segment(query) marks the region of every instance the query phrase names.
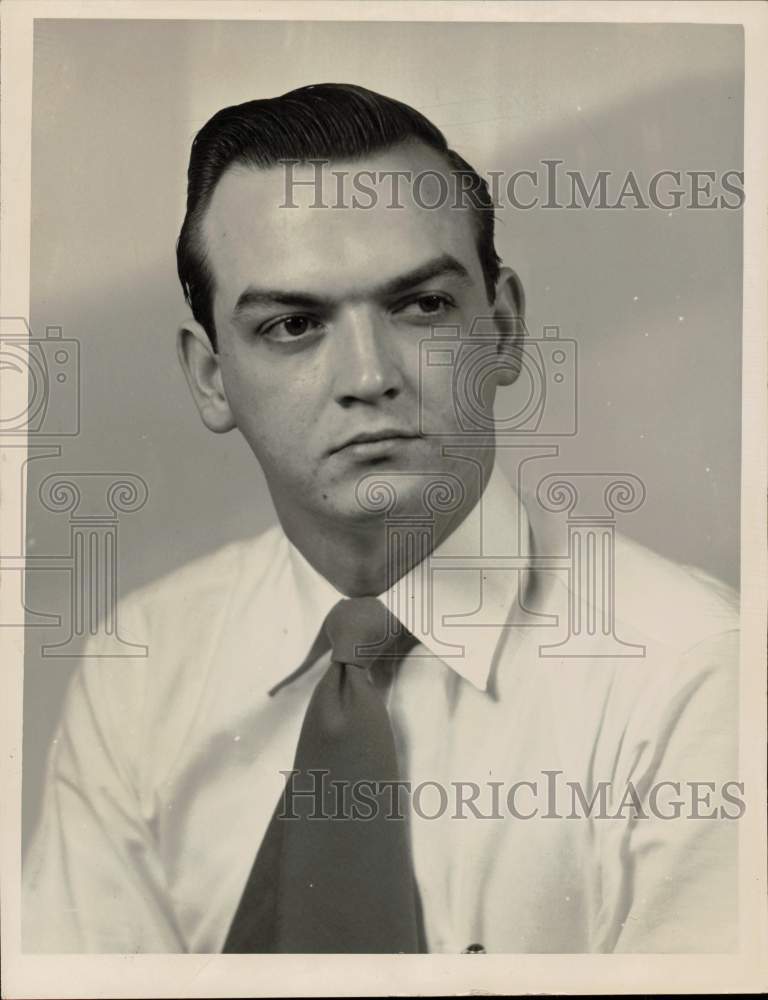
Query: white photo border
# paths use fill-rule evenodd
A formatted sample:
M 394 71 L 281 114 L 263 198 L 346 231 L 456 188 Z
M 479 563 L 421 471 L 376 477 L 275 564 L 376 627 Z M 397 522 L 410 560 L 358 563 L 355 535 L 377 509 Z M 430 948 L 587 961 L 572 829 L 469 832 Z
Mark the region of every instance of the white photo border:
M 230 20 L 412 20 L 742 24 L 745 32 L 745 174 L 743 306 L 741 542 L 742 649 L 740 776 L 750 791 L 749 808 L 740 826 L 741 951 L 734 955 L 487 955 L 480 960 L 463 956 L 375 956 L 106 955 L 90 956 L 24 955 L 20 950 L 21 772 L 24 637 L 20 629 L 0 629 L 0 661 L 3 665 L 0 700 L 1 790 L 5 806 L 0 834 L 1 851 L 3 996 L 16 997 L 140 997 L 455 995 L 469 992 L 595 994 L 637 993 L 752 992 L 768 989 L 768 907 L 766 903 L 766 610 L 766 391 L 768 144 L 767 95 L 768 7 L 747 2 L 474 3 L 461 0 L 415 0 L 411 2 L 253 2 L 193 0 L 62 0 L 58 2 L 7 0 L 2 6 L 2 76 L 0 316 L 29 316 L 32 47 L 34 20 L 44 18 Z M 9 482 L 7 463 L 0 462 L 3 515 L 0 525 L 0 553 L 25 500 L 19 482 Z M 14 412 L 22 411 L 24 399 L 13 400 Z M 14 380 L 10 391 L 27 391 Z

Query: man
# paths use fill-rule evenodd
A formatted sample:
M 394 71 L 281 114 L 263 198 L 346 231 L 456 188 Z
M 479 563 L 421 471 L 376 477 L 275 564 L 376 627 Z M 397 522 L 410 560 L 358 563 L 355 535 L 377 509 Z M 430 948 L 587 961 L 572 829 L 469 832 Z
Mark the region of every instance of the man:
M 25 866 L 25 950 L 78 952 L 360 951 L 501 952 L 724 951 L 736 946 L 736 819 L 743 810 L 734 751 L 738 612 L 725 589 L 622 538 L 615 543 L 615 580 L 601 601 L 541 526 L 531 527 L 524 504 L 497 468 L 492 406 L 499 385 L 513 391 L 524 360 L 522 288 L 496 255 L 488 188 L 426 119 L 409 107 L 358 87 L 328 84 L 222 110 L 197 134 L 190 159 L 187 211 L 178 246 L 179 275 L 193 314 L 179 333 L 179 358 L 204 424 L 215 433 L 240 430 L 264 471 L 280 524 L 256 539 L 231 544 L 131 596 L 120 611 L 124 637 L 149 646 L 146 661 L 108 660 L 92 645 L 71 687 L 51 757 L 41 824 Z M 561 630 L 581 614 L 586 623 L 578 655 L 568 654 Z M 424 351 L 439 337 L 438 358 Z

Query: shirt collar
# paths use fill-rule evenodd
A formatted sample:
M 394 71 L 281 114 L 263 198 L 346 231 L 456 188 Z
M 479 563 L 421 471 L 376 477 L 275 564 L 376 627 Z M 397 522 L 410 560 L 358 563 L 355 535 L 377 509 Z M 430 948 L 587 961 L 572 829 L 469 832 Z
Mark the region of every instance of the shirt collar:
M 430 554 L 378 598 L 419 640 L 421 655 L 436 657 L 481 691 L 486 691 L 496 651 L 509 625 L 510 614 L 517 602 L 521 579 L 528 571 L 527 562 L 530 553 L 528 520 L 525 508 L 497 463 L 483 494 L 465 520 Z M 304 671 L 327 647 L 320 639 L 320 629 L 330 609 L 345 596 L 311 566 L 294 545 L 288 541 L 289 567 L 298 611 L 292 628 L 301 632 L 292 648 L 301 648 L 305 659 L 276 686 L 281 687 Z M 517 564 L 511 568 L 509 557 L 517 557 Z

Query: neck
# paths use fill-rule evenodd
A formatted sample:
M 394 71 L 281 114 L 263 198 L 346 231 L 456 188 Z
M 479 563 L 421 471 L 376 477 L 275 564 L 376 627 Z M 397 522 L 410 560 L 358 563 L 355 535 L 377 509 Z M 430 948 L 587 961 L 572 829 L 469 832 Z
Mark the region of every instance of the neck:
M 398 523 L 395 531 L 392 522 L 381 515 L 354 522 L 313 515 L 303 511 L 279 512 L 282 526 L 287 536 L 313 568 L 347 597 L 379 596 L 427 556 L 458 528 L 479 501 L 484 485 L 479 484 L 467 489 L 465 499 L 456 510 L 445 514 L 435 514 L 427 520 L 408 518 Z

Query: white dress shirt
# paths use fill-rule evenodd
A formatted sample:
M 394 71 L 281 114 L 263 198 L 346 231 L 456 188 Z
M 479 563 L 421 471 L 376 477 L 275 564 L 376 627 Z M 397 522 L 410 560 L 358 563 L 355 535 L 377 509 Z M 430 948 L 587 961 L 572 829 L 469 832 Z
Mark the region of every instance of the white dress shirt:
M 411 842 L 430 952 L 457 953 L 476 943 L 489 952 L 723 952 L 735 947 L 737 808 L 723 799 L 722 787 L 737 780 L 738 612 L 733 593 L 701 573 L 677 566 L 617 534 L 614 633 L 645 655 L 620 657 L 602 628 L 593 629 L 577 657 L 551 649 L 567 635 L 574 595 L 567 568 L 535 561 L 558 535 L 545 520 L 530 533 L 526 511 L 498 470 L 474 511 L 434 553 L 381 598 L 421 640 L 396 669 L 387 697 L 401 764 L 412 793 Z M 120 607 L 122 636 L 149 647 L 146 659 L 101 657 L 93 641 L 71 685 L 51 752 L 41 820 L 24 866 L 24 950 L 39 952 L 220 952 L 252 864 L 289 770 L 308 700 L 330 657 L 306 662 L 327 613 L 342 596 L 308 564 L 277 526 L 255 539 L 233 543 L 132 594 Z M 655 810 L 640 818 L 632 804 L 614 814 L 630 784 L 644 794 L 663 781 L 681 783 L 663 788 Z M 587 816 L 575 806 L 570 780 L 589 798 L 605 781 L 612 805 L 607 814 Z M 684 802 L 680 818 L 660 818 L 674 813 L 673 798 Z

